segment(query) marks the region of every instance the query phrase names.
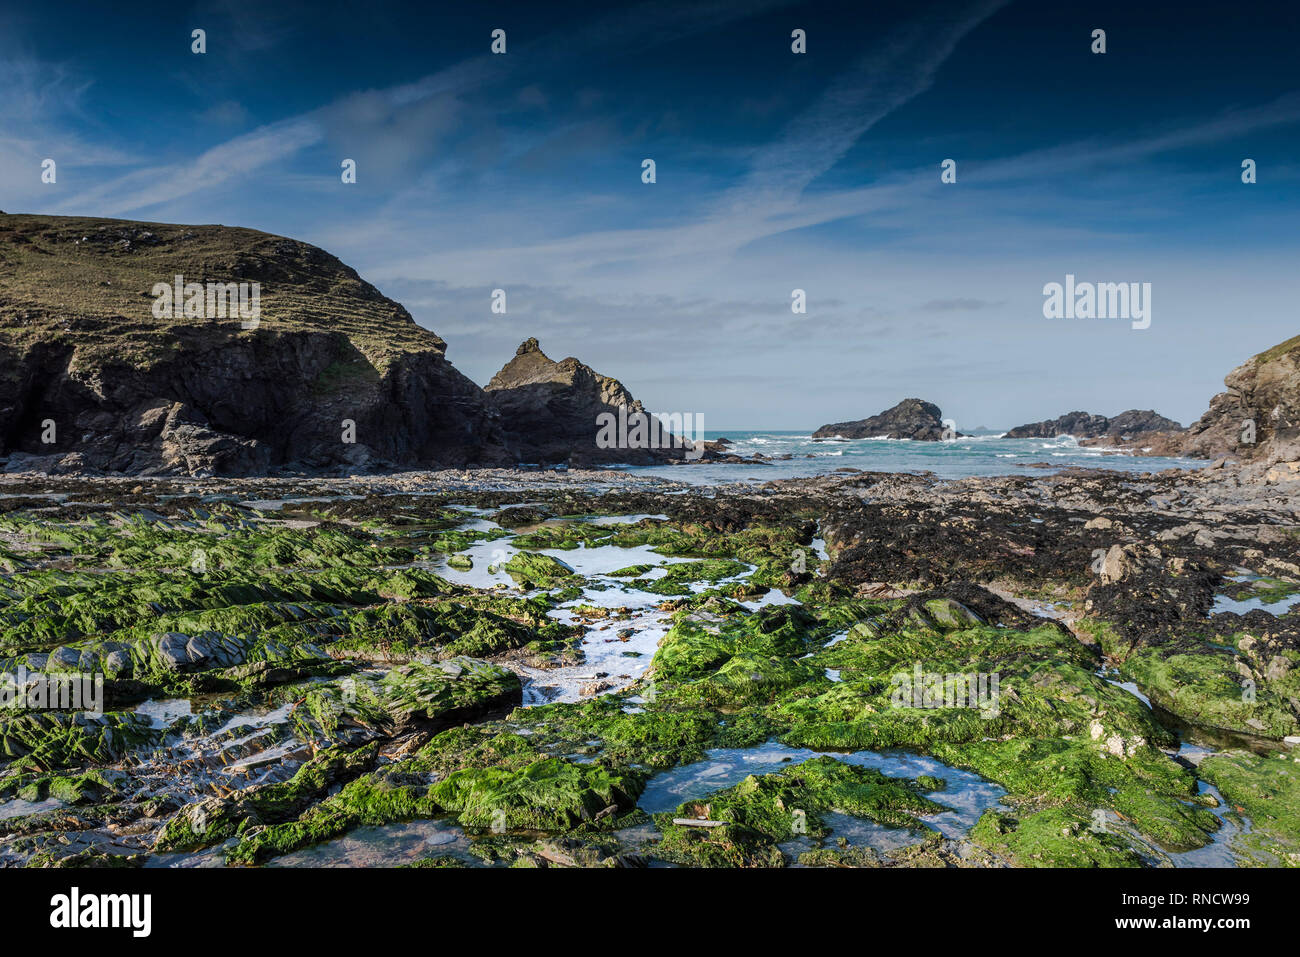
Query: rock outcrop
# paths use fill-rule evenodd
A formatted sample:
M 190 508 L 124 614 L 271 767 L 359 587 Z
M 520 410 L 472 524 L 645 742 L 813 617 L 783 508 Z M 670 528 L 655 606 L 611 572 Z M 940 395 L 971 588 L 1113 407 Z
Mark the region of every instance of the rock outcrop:
M 444 342 L 332 255 L 303 243 L 246 229 L 156 224 L 68 217 L 0 216 L 0 453 L 11 470 L 248 475 L 279 469 L 316 471 L 391 466 L 458 466 L 473 463 L 508 464 L 511 456 L 482 390 L 447 362 Z M 179 274 L 185 283 L 259 283 L 260 313 L 252 320 L 206 307 L 157 315 L 155 285 L 172 285 Z
M 1177 454 L 1208 458 L 1230 456 L 1245 460 L 1295 461 L 1300 458 L 1300 336 L 1296 336 L 1250 359 L 1230 372 L 1224 379 L 1226 390 L 1214 396 L 1206 413 L 1182 435 L 1162 437 Z
M 514 455 L 522 462 L 544 465 L 564 463 L 576 466 L 617 463 L 646 464 L 683 460 L 687 451 L 682 448 L 655 448 L 616 440 L 613 444 L 598 442 L 600 416 L 607 414 L 624 423 L 634 416 L 649 420 L 649 414 L 618 380 L 599 373 L 572 356 L 556 362 L 543 353 L 536 338 L 529 338 L 519 346 L 513 359 L 500 370 L 485 387 L 489 401 Z
M 1141 454 L 1215 459 L 1230 458 L 1245 462 L 1268 464 L 1300 461 L 1300 335 L 1251 358 L 1234 369 L 1224 379 L 1226 390 L 1212 397 L 1208 410 L 1196 422 L 1183 431 L 1164 431 L 1142 434 L 1120 443 Z
M 925 441 L 938 441 L 945 437 L 945 428 L 940 408 L 932 403 L 916 398 L 908 398 L 891 408 L 875 416 L 859 420 L 823 425 L 813 433 L 813 438 L 840 438 L 851 439 L 874 438 L 910 439 Z M 949 438 L 960 433 L 949 432 Z
M 1162 416 L 1151 410 L 1128 410 L 1114 417 L 1110 417 L 1078 411 L 1068 413 L 1055 419 L 1018 426 L 1008 431 L 1005 438 L 1052 438 L 1067 435 L 1080 439 L 1095 439 L 1105 437 L 1113 437 L 1126 440 L 1138 435 L 1151 432 L 1176 432 L 1182 429 L 1180 423 Z

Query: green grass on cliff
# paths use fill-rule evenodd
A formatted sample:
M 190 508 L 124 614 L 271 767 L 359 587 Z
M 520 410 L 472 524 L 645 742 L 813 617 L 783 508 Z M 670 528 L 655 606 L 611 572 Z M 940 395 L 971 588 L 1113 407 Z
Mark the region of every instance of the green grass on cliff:
M 248 229 L 215 225 L 186 226 L 91 218 L 0 214 L 0 345 L 23 353 L 35 345 L 75 347 L 73 366 L 116 360 L 143 369 L 164 361 L 182 348 L 305 331 L 333 333 L 346 337 L 373 368 L 381 372 L 393 356 L 406 352 L 445 348 L 441 339 L 416 324 L 402 306 L 388 299 L 332 255 L 304 243 Z M 259 282 L 261 286 L 261 326 L 255 331 L 242 330 L 238 320 L 158 319 L 152 314 L 154 283 L 171 282 L 178 272 L 189 282 Z
M 1256 363 L 1265 363 L 1273 361 L 1287 354 L 1300 349 L 1300 334 L 1279 344 L 1266 351 L 1259 354 L 1255 357 Z

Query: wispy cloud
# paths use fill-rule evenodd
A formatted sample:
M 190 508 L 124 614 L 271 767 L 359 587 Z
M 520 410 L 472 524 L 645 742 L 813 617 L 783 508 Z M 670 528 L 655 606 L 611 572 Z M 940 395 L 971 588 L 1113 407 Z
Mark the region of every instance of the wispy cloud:
M 119 216 L 175 200 L 200 190 L 212 188 L 241 177 L 245 177 L 271 163 L 293 155 L 321 140 L 323 131 L 318 123 L 309 119 L 296 119 L 263 127 L 205 151 L 193 160 L 134 171 L 95 188 L 74 194 L 56 207 L 62 212 L 83 214 L 91 209 L 100 215 Z
M 505 57 L 485 52 L 409 83 L 378 90 L 358 92 L 297 116 L 271 123 L 207 150 L 193 159 L 139 170 L 68 198 L 60 208 L 120 216 L 207 190 L 310 149 L 328 137 L 363 145 L 381 173 L 403 165 L 405 154 L 426 155 L 463 120 L 456 99 L 468 92 L 510 83 L 524 69 L 532 76 L 572 64 L 575 59 L 595 63 L 625 55 L 630 51 L 666 43 L 783 5 L 785 0 L 756 0 L 742 8 L 723 3 L 647 3 L 561 27 L 557 32 L 519 44 Z M 253 17 L 248 4 L 226 0 L 213 7 L 235 22 L 247 53 L 274 43 L 287 28 L 282 19 L 268 27 L 262 17 Z
M 886 117 L 931 87 L 937 74 L 964 36 L 1006 4 L 1007 0 L 985 0 L 955 14 L 928 15 L 901 26 L 863 56 L 806 111 L 786 127 L 777 140 L 760 151 L 747 178 L 723 197 L 717 206 L 722 215 L 732 215 L 755 209 L 785 209 L 817 178 L 835 166 L 864 134 Z

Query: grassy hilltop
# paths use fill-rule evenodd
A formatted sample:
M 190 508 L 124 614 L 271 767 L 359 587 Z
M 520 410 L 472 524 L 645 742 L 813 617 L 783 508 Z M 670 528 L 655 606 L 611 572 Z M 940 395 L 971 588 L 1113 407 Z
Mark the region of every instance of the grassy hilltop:
M 6 215 L 0 218 L 0 339 L 21 351 L 36 344 L 66 343 L 76 348 L 78 362 L 90 364 L 114 358 L 148 369 L 196 338 L 253 337 L 234 323 L 195 318 L 157 319 L 152 312 L 152 287 L 181 273 L 187 282 L 261 282 L 262 322 L 278 332 L 325 331 L 347 338 L 375 370 L 381 371 L 394 356 L 410 351 L 445 350 L 445 343 L 435 334 L 418 326 L 402 306 L 387 298 L 335 257 L 309 244 L 249 229 L 216 225 L 190 226 L 77 217 Z

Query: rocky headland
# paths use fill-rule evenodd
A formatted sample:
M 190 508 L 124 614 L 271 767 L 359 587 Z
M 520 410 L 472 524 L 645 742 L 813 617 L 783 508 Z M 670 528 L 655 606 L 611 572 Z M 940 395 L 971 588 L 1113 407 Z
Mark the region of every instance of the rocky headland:
M 544 355 L 536 338 L 530 338 L 520 345 L 514 358 L 492 377 L 485 389 L 490 405 L 500 422 L 507 425 L 513 451 L 523 461 L 545 465 L 561 463 L 573 466 L 613 463 L 641 465 L 684 460 L 687 447 L 603 448 L 598 445 L 597 419 L 603 414 L 647 417 L 649 413 L 618 380 L 602 375 L 572 356 L 557 362 Z

